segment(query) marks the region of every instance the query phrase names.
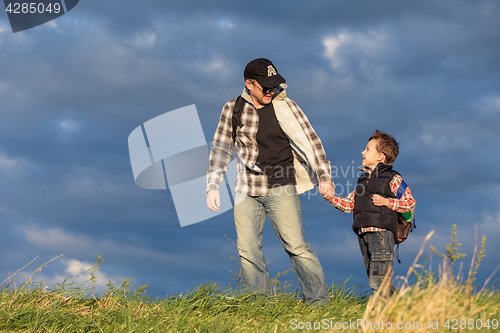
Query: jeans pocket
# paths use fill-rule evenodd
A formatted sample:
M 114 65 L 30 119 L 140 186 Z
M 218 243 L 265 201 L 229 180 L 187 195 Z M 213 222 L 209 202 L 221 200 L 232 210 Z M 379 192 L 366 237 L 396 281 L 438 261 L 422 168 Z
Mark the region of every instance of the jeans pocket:
M 381 243 L 382 242 L 384 241 L 383 231 L 376 231 L 375 234 Z
M 372 260 L 371 276 L 376 277 L 383 279 L 388 270 L 391 266 L 392 260 L 393 259 L 391 254 L 379 253 L 373 253 L 372 255 L 371 262 Z

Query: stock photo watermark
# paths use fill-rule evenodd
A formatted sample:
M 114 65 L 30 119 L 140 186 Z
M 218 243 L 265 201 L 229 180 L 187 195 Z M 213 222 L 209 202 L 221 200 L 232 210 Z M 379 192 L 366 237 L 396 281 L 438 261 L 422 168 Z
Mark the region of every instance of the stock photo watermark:
M 79 2 L 79 0 L 42 0 L 36 1 L 4 0 L 5 9 L 8 16 L 12 31 L 14 33 L 22 31 L 44 24 L 57 18 L 67 13 L 75 7 Z
M 433 331 L 433 330 L 446 329 L 451 331 L 468 329 L 473 330 L 497 330 L 499 326 L 498 319 L 454 319 L 450 318 L 445 320 L 433 319 L 428 319 L 427 321 L 409 322 L 374 321 L 363 319 L 352 319 L 341 321 L 337 321 L 333 319 L 324 319 L 320 321 L 300 321 L 296 319 L 291 319 L 289 323 L 290 330 L 344 330 L 348 329 L 363 330 L 375 330 L 379 331 L 390 330 L 401 330 L 411 332 L 424 330 Z
M 149 189 L 164 190 L 169 189 L 181 227 L 201 222 L 221 214 L 232 209 L 234 205 L 238 204 L 240 196 L 235 196 L 234 185 L 236 174 L 237 157 L 229 163 L 223 182 L 219 188 L 219 192 L 221 205 L 218 212 L 214 212 L 206 208 L 206 177 L 209 161 L 209 145 L 206 140 L 195 104 L 164 113 L 145 122 L 133 130 L 128 137 L 128 143 L 130 159 L 135 182 L 140 188 Z M 342 166 L 332 165 L 332 178 L 335 184 L 335 195 L 340 196 L 347 195 L 356 188 L 356 182 L 351 182 L 351 178 L 356 180 L 362 173 L 353 160 L 351 165 Z M 274 167 L 275 175 L 295 176 L 295 167 Z M 301 195 L 308 200 L 320 195 L 318 186 Z M 268 167 L 263 167 L 262 171 L 266 173 Z

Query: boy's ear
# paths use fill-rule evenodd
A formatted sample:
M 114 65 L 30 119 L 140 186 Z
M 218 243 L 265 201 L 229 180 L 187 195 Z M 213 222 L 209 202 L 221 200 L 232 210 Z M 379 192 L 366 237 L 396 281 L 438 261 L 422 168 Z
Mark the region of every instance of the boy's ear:
M 383 153 L 379 153 L 379 155 L 377 159 L 378 162 L 386 163 L 387 159 L 386 155 Z

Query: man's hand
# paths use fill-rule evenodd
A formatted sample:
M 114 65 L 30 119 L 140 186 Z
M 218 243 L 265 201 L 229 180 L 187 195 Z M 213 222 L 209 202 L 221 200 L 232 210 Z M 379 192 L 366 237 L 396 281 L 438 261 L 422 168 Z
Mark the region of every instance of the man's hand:
M 212 190 L 207 192 L 207 200 L 206 198 L 207 207 L 211 210 L 215 212 L 217 212 L 219 211 L 220 203 L 220 196 L 219 192 L 215 190 Z
M 388 207 L 390 203 L 389 198 L 385 198 L 377 194 L 375 194 L 372 196 L 372 200 L 375 206 L 386 206 Z
M 320 194 L 322 194 L 325 200 L 330 201 L 332 200 L 335 195 L 334 189 L 333 185 L 329 182 L 321 182 L 319 185 L 319 190 Z

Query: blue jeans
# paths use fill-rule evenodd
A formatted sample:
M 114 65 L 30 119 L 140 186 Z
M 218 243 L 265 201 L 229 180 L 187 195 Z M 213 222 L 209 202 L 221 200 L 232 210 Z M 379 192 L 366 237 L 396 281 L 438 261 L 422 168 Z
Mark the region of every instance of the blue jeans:
M 395 240 L 394 235 L 391 231 L 387 230 L 386 231 L 376 232 L 369 232 L 358 235 L 359 244 L 369 281 L 369 286 L 372 288 L 373 292 L 378 292 L 386 274 L 389 270 L 392 275 L 394 248 Z M 388 296 L 392 295 L 395 289 L 391 281 L 388 291 Z
M 269 196 L 252 197 L 237 193 L 235 199 L 234 216 L 237 235 L 237 245 L 241 262 L 243 280 L 251 292 L 261 292 L 265 293 L 271 291 L 270 281 L 266 263 L 262 251 L 262 236 L 267 213 L 277 236 L 290 259 L 303 293 L 307 302 L 329 303 L 329 295 L 323 270 L 316 254 L 310 247 L 309 243 L 305 241 L 301 215 L 300 201 L 294 185 L 287 185 L 269 189 Z

